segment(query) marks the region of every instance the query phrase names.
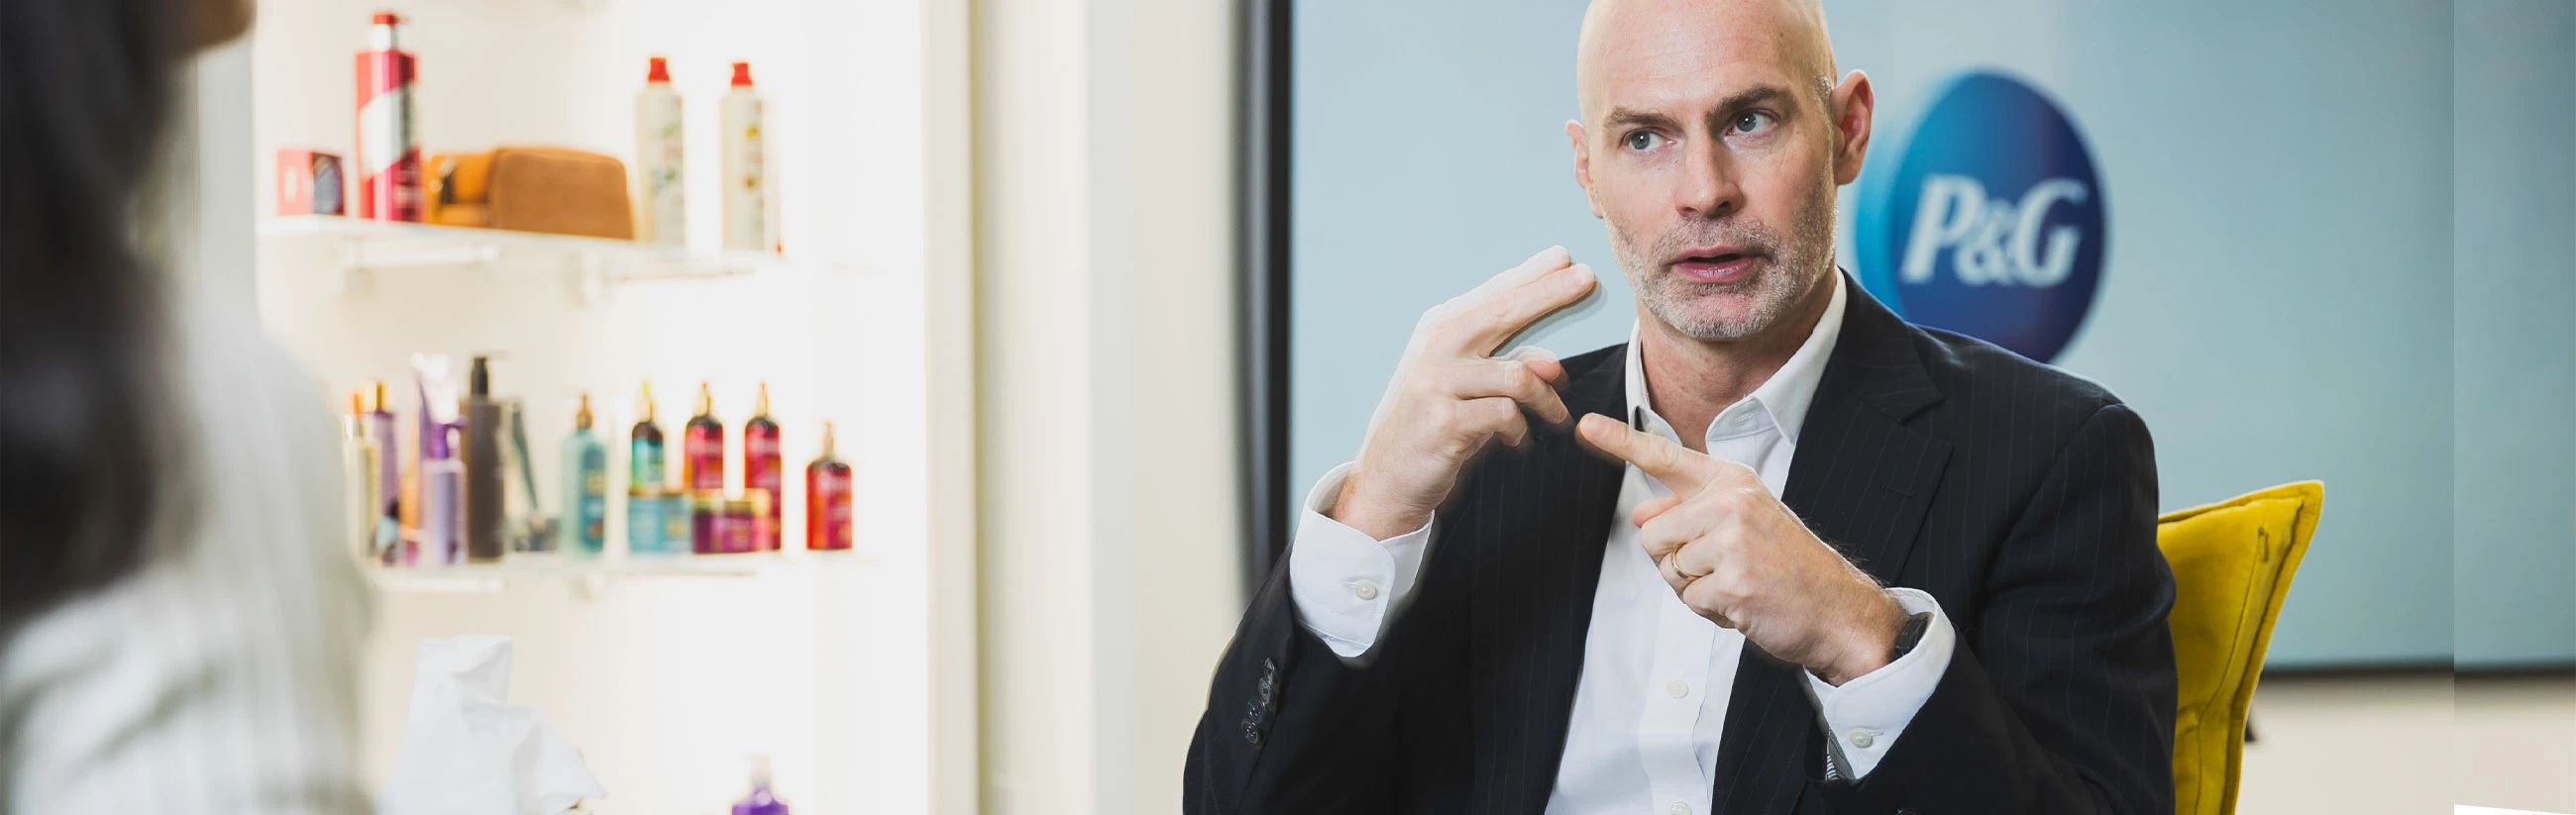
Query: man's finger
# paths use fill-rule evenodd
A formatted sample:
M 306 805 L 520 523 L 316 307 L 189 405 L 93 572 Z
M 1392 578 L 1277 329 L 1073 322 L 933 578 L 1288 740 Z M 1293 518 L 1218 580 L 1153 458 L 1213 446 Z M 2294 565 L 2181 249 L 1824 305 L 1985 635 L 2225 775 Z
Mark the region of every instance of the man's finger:
M 1523 364 L 1511 360 L 1488 359 L 1465 363 L 1454 375 L 1455 396 L 1469 399 L 1493 396 L 1509 397 L 1537 415 L 1552 426 L 1562 428 L 1574 418 L 1550 383 Z
M 1678 505 L 1686 496 L 1677 492 L 1658 498 L 1652 499 L 1642 503 L 1632 510 L 1631 517 L 1632 525 L 1641 527 L 1651 520 Z
M 1550 352 L 1534 346 L 1519 346 L 1504 354 L 1500 358 L 1520 362 L 1553 386 L 1564 380 L 1564 372 L 1561 362 Z
M 1490 300 L 1468 311 L 1465 319 L 1463 340 L 1469 353 L 1487 354 L 1546 315 L 1579 303 L 1597 287 L 1596 276 L 1586 264 L 1574 264 L 1498 293 Z
M 1698 491 L 1715 476 L 1715 460 L 1653 434 L 1637 431 L 1614 419 L 1598 414 L 1588 414 L 1581 419 L 1578 429 L 1581 437 L 1596 448 L 1633 466 L 1658 480 L 1674 493 L 1688 495 Z
M 1564 246 L 1552 246 L 1537 253 L 1515 266 L 1497 274 L 1468 293 L 1467 298 L 1475 300 L 1488 299 L 1492 296 L 1521 286 L 1567 266 L 1571 263 L 1570 253 Z

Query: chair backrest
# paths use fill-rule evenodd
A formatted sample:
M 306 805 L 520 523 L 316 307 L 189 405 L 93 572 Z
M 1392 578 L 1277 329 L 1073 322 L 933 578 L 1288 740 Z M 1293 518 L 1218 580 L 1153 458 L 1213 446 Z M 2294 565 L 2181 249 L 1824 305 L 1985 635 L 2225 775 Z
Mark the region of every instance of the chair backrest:
M 2309 480 L 2266 489 L 2215 504 L 2169 513 L 2158 519 L 2158 542 L 2173 571 L 2177 595 L 2168 621 L 2175 651 L 2178 685 L 2173 767 L 2176 815 L 2231 815 L 2239 789 L 2244 728 L 2269 638 L 2293 576 L 2315 528 L 2323 496 L 2322 483 Z

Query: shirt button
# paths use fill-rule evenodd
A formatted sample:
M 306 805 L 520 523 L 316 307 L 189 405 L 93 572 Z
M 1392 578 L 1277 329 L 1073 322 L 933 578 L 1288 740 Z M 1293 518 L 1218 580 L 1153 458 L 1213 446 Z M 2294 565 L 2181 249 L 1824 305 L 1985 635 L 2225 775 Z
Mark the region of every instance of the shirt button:
M 1847 733 L 1847 740 L 1853 747 L 1867 749 L 1873 742 L 1874 738 L 1872 733 L 1866 729 L 1854 728 Z
M 1693 811 L 1687 802 L 1675 801 L 1669 808 L 1669 812 L 1673 815 L 1689 815 Z
M 1677 699 L 1686 697 L 1689 693 L 1689 687 L 1686 682 L 1676 679 L 1668 682 L 1666 689 L 1670 696 Z
M 1375 581 L 1363 578 L 1357 581 L 1354 586 L 1355 595 L 1362 601 L 1374 601 L 1379 595 L 1379 586 Z

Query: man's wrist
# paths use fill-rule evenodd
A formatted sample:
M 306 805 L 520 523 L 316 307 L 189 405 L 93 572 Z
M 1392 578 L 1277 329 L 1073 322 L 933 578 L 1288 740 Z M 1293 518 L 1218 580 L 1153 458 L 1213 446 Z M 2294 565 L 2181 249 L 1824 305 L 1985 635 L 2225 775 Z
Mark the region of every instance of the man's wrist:
M 1355 469 L 1347 474 L 1333 503 L 1323 514 L 1335 521 L 1358 531 L 1374 540 L 1384 541 L 1417 529 L 1429 520 L 1427 512 L 1408 517 L 1390 512 L 1368 501 L 1368 493 L 1362 488 L 1363 472 Z
M 1839 686 L 1875 671 L 1892 662 L 1894 645 L 1908 618 L 1901 604 L 1882 589 L 1874 592 L 1876 600 L 1851 628 L 1840 658 L 1825 670 L 1816 673 L 1830 685 Z

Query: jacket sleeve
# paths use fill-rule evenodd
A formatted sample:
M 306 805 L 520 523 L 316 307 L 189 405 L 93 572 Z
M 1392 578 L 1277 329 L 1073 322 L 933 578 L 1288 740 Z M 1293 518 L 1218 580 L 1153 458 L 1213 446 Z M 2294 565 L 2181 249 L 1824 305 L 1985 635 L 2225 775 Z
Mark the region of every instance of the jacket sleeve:
M 1438 649 L 1406 649 L 1360 664 L 1347 664 L 1297 622 L 1288 569 L 1281 565 L 1258 592 L 1215 671 L 1207 703 L 1188 752 L 1183 810 L 1191 815 L 1384 811 L 1393 782 L 1397 677 L 1418 668 L 1416 654 Z
M 1814 780 L 1835 813 L 1956 812 L 2059 815 L 2171 813 L 2173 795 L 2171 762 L 2176 690 L 2174 658 L 2167 620 L 2176 589 L 2155 539 L 2157 493 L 2152 444 L 2144 424 L 2125 406 L 2115 403 L 2100 407 L 2072 436 L 2029 501 L 1987 572 L 1987 604 L 1971 619 L 1960 619 L 1961 643 L 1931 696 L 1875 770 L 1858 782 Z

